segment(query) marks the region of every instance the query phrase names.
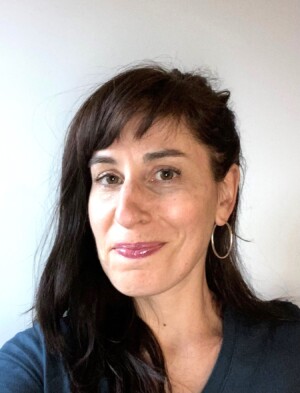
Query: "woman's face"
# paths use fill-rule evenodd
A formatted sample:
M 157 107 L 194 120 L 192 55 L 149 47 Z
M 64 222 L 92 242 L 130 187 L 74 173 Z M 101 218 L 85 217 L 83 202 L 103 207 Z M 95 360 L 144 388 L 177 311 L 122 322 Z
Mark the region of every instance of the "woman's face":
M 220 225 L 224 224 L 233 209 L 234 201 L 228 202 L 236 196 L 225 181 L 218 183 L 214 181 L 207 148 L 197 142 L 190 132 L 183 124 L 175 125 L 170 121 L 159 121 L 139 140 L 133 137 L 134 122 L 130 122 L 121 133 L 121 137 L 106 149 L 96 151 L 90 162 L 92 182 L 89 200 L 89 218 L 102 268 L 116 289 L 129 296 L 136 297 L 157 295 L 167 291 L 179 289 L 194 280 L 200 281 L 204 274 L 205 258 L 214 222 Z

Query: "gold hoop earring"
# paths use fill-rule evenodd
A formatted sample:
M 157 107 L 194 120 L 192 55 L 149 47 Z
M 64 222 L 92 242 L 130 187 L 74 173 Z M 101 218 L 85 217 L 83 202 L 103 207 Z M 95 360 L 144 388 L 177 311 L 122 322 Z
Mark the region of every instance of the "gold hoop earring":
M 211 241 L 212 249 L 216 257 L 220 258 L 218 259 L 223 259 L 227 258 L 232 250 L 233 244 L 233 235 L 231 227 L 229 223 L 227 222 L 225 223 L 228 229 L 230 237 L 230 241 L 229 248 L 226 254 L 222 256 L 218 254 L 215 247 L 214 236 L 215 230 L 217 226 L 216 223 L 214 226 L 211 237 Z

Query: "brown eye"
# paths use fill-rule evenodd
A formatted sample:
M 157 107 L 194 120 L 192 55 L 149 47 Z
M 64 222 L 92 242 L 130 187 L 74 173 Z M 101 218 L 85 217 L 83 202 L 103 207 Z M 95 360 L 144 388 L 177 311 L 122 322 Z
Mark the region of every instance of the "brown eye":
M 101 176 L 100 176 L 97 181 L 99 183 L 102 185 L 106 186 L 113 185 L 118 185 L 122 183 L 122 181 L 120 177 L 114 174 L 105 174 Z
M 160 173 L 160 178 L 163 180 L 169 180 L 173 178 L 174 176 L 174 172 L 170 170 L 162 170 Z
M 162 169 L 157 172 L 155 176 L 155 178 L 156 180 L 169 181 L 180 175 L 180 171 L 170 168 L 165 168 L 167 169 Z

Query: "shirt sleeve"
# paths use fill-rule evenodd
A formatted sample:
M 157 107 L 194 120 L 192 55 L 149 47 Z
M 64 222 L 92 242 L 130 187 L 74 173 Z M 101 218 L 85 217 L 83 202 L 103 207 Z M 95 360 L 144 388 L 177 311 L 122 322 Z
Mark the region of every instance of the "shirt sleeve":
M 0 393 L 39 393 L 44 391 L 43 386 L 43 375 L 44 345 L 42 341 L 41 333 L 38 326 L 35 324 L 32 328 L 28 329 L 23 332 L 19 333 L 2 347 L 0 351 Z

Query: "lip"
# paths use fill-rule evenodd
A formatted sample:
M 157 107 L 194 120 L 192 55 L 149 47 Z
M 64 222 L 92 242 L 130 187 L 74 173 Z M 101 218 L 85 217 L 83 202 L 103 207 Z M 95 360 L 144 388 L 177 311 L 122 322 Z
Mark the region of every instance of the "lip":
M 153 254 L 158 251 L 163 247 L 165 243 L 159 242 L 140 242 L 136 243 L 118 243 L 114 245 L 113 249 L 120 255 L 127 258 L 133 259 L 144 258 L 148 256 Z

